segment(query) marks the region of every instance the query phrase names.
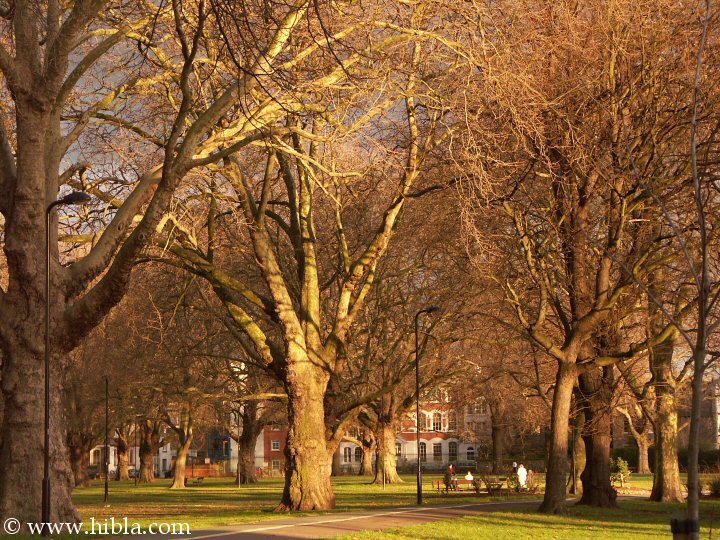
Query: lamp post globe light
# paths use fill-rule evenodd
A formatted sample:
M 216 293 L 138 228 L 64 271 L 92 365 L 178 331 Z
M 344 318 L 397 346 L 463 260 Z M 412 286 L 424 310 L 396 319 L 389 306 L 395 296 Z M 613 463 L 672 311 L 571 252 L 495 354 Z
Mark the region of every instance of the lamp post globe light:
M 417 454 L 417 504 L 421 506 L 423 502 L 422 485 L 421 455 L 420 450 L 421 446 L 420 437 L 420 420 L 421 416 L 420 399 L 420 369 L 419 358 L 420 354 L 419 347 L 419 320 L 421 315 L 433 313 L 439 310 L 438 306 L 433 305 L 425 308 L 417 312 L 414 319 L 415 337 L 416 390 L 416 432 Z
M 67 195 L 51 203 L 46 209 L 45 230 L 45 326 L 44 375 L 45 381 L 44 392 L 44 473 L 42 488 L 42 513 L 41 522 L 45 524 L 50 523 L 50 486 L 49 464 L 50 460 L 49 452 L 50 434 L 50 310 L 50 226 L 52 213 L 55 208 L 62 206 L 87 204 L 91 199 L 89 194 L 77 191 L 73 191 Z M 49 536 L 49 530 L 48 526 L 43 526 L 42 535 Z

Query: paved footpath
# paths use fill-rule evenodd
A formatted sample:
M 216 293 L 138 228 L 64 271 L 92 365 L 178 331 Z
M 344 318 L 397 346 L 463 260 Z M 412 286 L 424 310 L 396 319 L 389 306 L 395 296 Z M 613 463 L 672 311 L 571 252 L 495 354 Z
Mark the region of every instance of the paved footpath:
M 193 531 L 190 540 L 278 540 L 328 538 L 368 530 L 376 530 L 420 524 L 447 519 L 525 507 L 536 508 L 541 500 L 511 501 L 415 507 L 358 512 L 352 512 L 282 519 L 203 530 Z M 178 540 L 178 536 L 149 535 L 141 537 L 145 540 L 152 540 L 164 538 Z

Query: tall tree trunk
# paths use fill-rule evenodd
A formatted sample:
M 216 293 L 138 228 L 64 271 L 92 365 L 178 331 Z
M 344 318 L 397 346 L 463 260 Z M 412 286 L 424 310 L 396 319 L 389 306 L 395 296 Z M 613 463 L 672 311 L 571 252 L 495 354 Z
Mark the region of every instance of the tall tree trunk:
M 691 530 L 687 535 L 688 540 L 699 540 L 699 490 L 700 486 L 698 465 L 700 436 L 701 413 L 703 394 L 703 376 L 706 358 L 704 331 L 704 325 L 705 321 L 701 319 L 698 325 L 698 333 L 693 354 L 693 369 L 691 410 L 688 445 L 687 485 L 688 489 L 686 517 L 691 528 L 697 528 L 697 530 Z
M 330 455 L 328 451 L 324 430 L 324 394 L 328 379 L 326 373 L 305 356 L 288 361 L 286 384 L 286 390 L 288 397 L 289 428 L 285 450 L 286 458 L 286 473 L 283 497 L 277 511 L 303 511 L 331 509 L 335 507 L 335 499 L 330 480 Z
M 646 437 L 642 437 L 637 440 L 638 448 L 638 474 L 651 474 L 651 470 L 649 464 L 649 451 L 650 443 Z
M 656 396 L 654 414 L 655 452 L 655 466 L 654 477 L 650 500 L 661 502 L 684 502 L 681 484 L 677 448 L 678 418 L 675 391 L 675 382 L 671 369 L 671 362 L 674 349 L 674 344 L 668 343 L 654 348 L 651 352 L 652 358 L 652 371 Z
M 539 509 L 542 513 L 564 513 L 566 509 L 566 486 L 568 442 L 568 425 L 570 414 L 570 408 L 574 385 L 577 377 L 577 368 L 574 362 L 559 362 L 551 415 L 551 431 L 550 448 L 546 478 L 546 488 L 543 501 Z
M 18 344 L 4 349 L 1 381 L 4 404 L 0 457 L 0 516 L 6 519 L 12 517 L 24 522 L 37 522 L 40 517 L 43 479 L 44 431 L 44 385 L 42 332 L 39 328 L 36 336 L 31 338 L 32 350 Z M 72 522 L 80 520 L 71 500 L 73 477 L 65 438 L 62 401 L 60 397 L 65 359 L 54 355 L 51 360 L 50 447 L 50 484 L 51 522 Z M 36 312 L 42 314 L 42 307 Z
M 331 455 L 331 476 L 340 476 L 342 471 L 341 466 L 341 456 L 336 452 Z
M 568 493 L 578 494 L 582 490 L 576 483 L 584 470 L 586 461 L 585 444 L 582 437 L 583 428 L 585 421 L 584 411 L 579 411 L 574 421 L 574 427 L 572 431 L 570 444 L 574 446 L 571 449 L 571 454 L 574 452 L 575 471 L 573 476 L 572 468 L 569 469 L 568 482 Z
M 178 447 L 175 463 L 173 481 L 169 489 L 185 489 L 186 469 L 187 460 L 192 439 L 192 432 Z
M 160 446 L 158 422 L 146 420 L 142 423 L 140 433 L 141 437 L 139 450 L 140 464 L 140 470 L 138 479 L 139 483 L 150 483 L 154 481 L 154 459 Z
M 583 492 L 579 504 L 601 507 L 616 507 L 617 493 L 610 483 L 610 449 L 612 437 L 611 431 L 612 425 L 611 415 L 614 377 L 612 365 L 603 368 L 588 367 L 579 376 L 579 403 L 585 413 L 585 423 L 582 436 L 585 443 L 586 463 L 581 476 Z
M 90 452 L 92 448 L 93 439 L 91 435 L 74 430 L 70 430 L 67 436 L 67 445 L 70 458 L 70 463 L 74 481 L 74 488 L 88 487 L 89 483 L 89 478 L 87 473 L 90 463 Z
M 180 421 L 179 425 L 175 425 L 168 416 L 166 421 L 178 436 L 178 447 L 175 462 L 173 480 L 170 489 L 185 489 L 186 469 L 187 460 L 193 437 L 193 420 L 190 403 L 187 402 L 181 413 Z
M 124 433 L 120 430 L 117 431 L 116 443 L 118 462 L 116 473 L 116 480 L 120 481 L 123 480 L 129 480 L 129 447 L 126 433 Z
M 491 417 L 491 447 L 492 469 L 492 474 L 498 474 L 502 471 L 503 465 L 505 436 L 506 432 L 505 419 L 505 413 L 503 400 L 495 397 L 488 401 Z
M 504 452 L 504 446 L 505 428 L 503 424 L 495 421 L 493 416 L 492 425 L 492 432 L 491 436 L 492 442 L 492 474 L 498 474 L 502 471 L 502 467 Z
M 238 442 L 238 480 L 240 484 L 252 484 L 257 483 L 257 478 L 255 462 L 255 447 L 257 439 L 265 424 L 259 417 L 259 407 L 257 402 L 253 401 L 245 404 L 242 410 L 242 430 Z
M 404 483 L 397 471 L 396 432 L 394 423 L 385 423 L 382 428 L 382 437 L 378 441 L 379 450 L 378 455 L 378 462 L 376 468 L 376 474 L 373 483 L 378 484 L 382 484 L 384 475 L 386 484 Z
M 244 441 L 240 443 L 238 452 L 238 480 L 240 484 L 254 484 L 258 482 L 257 478 L 255 462 L 255 440 L 251 441 Z
M 371 438 L 362 438 L 362 459 L 359 471 L 359 476 L 369 476 L 373 474 L 373 459 L 375 455 L 375 441 Z

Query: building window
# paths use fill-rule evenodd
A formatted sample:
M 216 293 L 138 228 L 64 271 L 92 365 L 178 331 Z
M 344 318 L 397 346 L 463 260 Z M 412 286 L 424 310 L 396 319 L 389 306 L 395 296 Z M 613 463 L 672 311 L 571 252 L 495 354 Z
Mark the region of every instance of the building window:
M 352 449 L 349 447 L 345 447 L 343 450 L 343 463 L 351 463 L 352 461 Z
M 467 450 L 467 461 L 471 461 L 471 462 L 475 461 L 475 454 L 474 447 L 468 447 Z
M 281 461 L 279 460 L 272 460 L 271 468 L 274 470 L 280 470 L 281 466 Z
M 432 430 L 435 431 L 442 431 L 442 417 L 441 413 L 437 412 L 432 415 Z
M 400 443 L 396 443 L 396 456 L 398 456 L 398 457 L 402 455 L 402 444 Z
M 436 461 L 442 461 L 442 448 L 441 443 L 434 443 L 433 446 L 433 460 Z
M 101 454 L 100 450 L 94 450 L 93 453 L 92 463 L 95 464 L 100 464 Z
M 363 458 L 363 452 L 361 448 L 359 447 L 355 447 L 354 451 L 355 459 L 356 462 L 361 462 Z
M 223 456 L 227 456 L 229 455 L 228 448 L 228 442 L 227 440 L 223 440 L 223 445 L 222 454 Z
M 274 451 L 279 451 L 280 449 L 280 441 L 278 440 L 272 440 L 271 443 L 271 450 Z
M 457 418 L 455 413 L 454 412 L 450 412 L 447 416 L 447 430 L 453 432 L 457 430 Z
M 421 442 L 420 445 L 420 461 L 422 462 L 427 462 L 426 444 L 427 443 Z
M 478 414 L 483 415 L 487 414 L 487 405 L 485 401 L 483 401 L 473 404 L 473 414 Z
M 451 463 L 457 461 L 458 453 L 458 444 L 455 442 L 450 442 L 448 446 L 448 454 L 449 460 Z

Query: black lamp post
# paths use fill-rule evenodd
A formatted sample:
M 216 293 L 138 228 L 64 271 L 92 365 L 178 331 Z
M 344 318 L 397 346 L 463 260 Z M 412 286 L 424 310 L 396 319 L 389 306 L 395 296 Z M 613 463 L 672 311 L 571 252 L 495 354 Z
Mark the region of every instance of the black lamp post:
M 440 307 L 432 305 L 417 312 L 414 319 L 415 327 L 415 352 L 416 374 L 416 425 L 417 459 L 417 504 L 421 506 L 423 502 L 422 495 L 422 480 L 421 459 L 420 450 L 421 446 L 420 437 L 420 420 L 421 416 L 420 401 L 420 369 L 419 358 L 420 354 L 419 347 L 419 321 L 420 315 L 432 313 L 438 311 Z
M 109 378 L 106 374 L 105 378 L 105 439 L 104 443 L 105 455 L 105 461 L 104 466 L 105 472 L 104 495 L 104 502 L 107 503 L 109 494 L 109 460 L 110 462 L 109 453 Z
M 51 508 L 49 464 L 50 460 L 49 448 L 50 442 L 50 225 L 52 212 L 56 207 L 70 205 L 87 204 L 91 198 L 87 193 L 75 191 L 51 203 L 46 209 L 45 230 L 45 246 L 46 250 L 45 265 L 45 333 L 44 368 L 45 383 L 44 394 L 44 472 L 42 488 L 42 523 L 49 523 Z M 49 528 L 43 524 L 42 536 L 49 536 Z

